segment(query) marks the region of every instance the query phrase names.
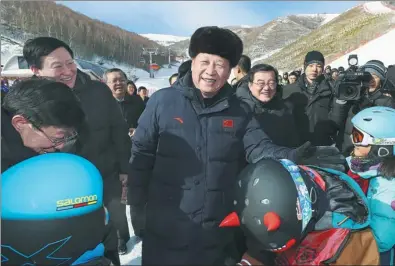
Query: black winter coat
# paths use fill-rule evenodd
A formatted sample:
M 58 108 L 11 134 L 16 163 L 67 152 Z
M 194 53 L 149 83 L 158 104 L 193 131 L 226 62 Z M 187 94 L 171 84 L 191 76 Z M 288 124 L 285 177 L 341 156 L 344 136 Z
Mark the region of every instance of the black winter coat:
M 143 264 L 162 265 L 224 265 L 225 253 L 225 246 L 233 241 L 233 230 L 222 229 L 218 227 L 223 218 L 233 209 L 233 193 L 237 175 L 246 162 L 255 162 L 262 157 L 277 158 L 292 158 L 293 150 L 274 145 L 262 130 L 247 105 L 236 98 L 230 85 L 226 84 L 214 98 L 202 100 L 200 91 L 194 88 L 190 71 L 172 87 L 159 90 L 152 95 L 145 110 L 139 120 L 139 124 L 132 139 L 132 156 L 130 162 L 129 189 L 131 193 L 130 203 L 133 207 L 146 204 L 146 226 L 143 245 Z
M 294 83 L 286 86 L 283 91 L 283 98 L 292 103 L 294 107 L 294 113 L 299 134 L 302 142 L 309 141 L 314 145 L 319 146 L 331 146 L 335 141 L 335 137 L 338 129 L 337 124 L 333 121 L 331 113 L 332 105 L 334 100 L 332 91 L 330 86 L 323 76 L 319 77 L 315 93 L 309 93 L 305 81 L 305 73 Z
M 2 173 L 11 167 L 18 163 L 30 158 L 39 155 L 31 149 L 24 146 L 22 139 L 11 123 L 12 116 L 2 107 L 1 110 L 1 171 Z
M 248 79 L 248 75 L 245 76 L 235 83 L 232 87 L 233 87 L 233 91 L 238 92 L 236 91 L 240 90 L 248 89 L 248 84 L 249 80 Z
M 126 123 L 122 116 L 120 109 L 109 88 L 102 82 L 91 80 L 89 76 L 79 71 L 78 72 L 76 84 L 73 90 L 80 100 L 82 107 L 87 118 L 87 122 L 89 129 L 89 134 L 82 134 L 81 139 L 83 143 L 83 148 L 79 155 L 83 156 L 95 165 L 101 173 L 106 187 L 107 178 L 116 176 L 119 174 L 128 174 L 128 161 L 130 157 L 130 148 L 131 144 Z
M 382 94 L 381 91 L 377 91 L 377 92 L 370 96 L 357 103 L 349 102 L 342 107 L 339 107 L 344 109 L 338 114 L 343 118 L 339 121 L 342 121 L 337 141 L 337 146 L 342 153 L 346 156 L 350 155 L 350 154 L 353 149 L 353 145 L 350 137 L 352 130 L 353 126 L 351 121 L 354 116 L 360 111 L 367 108 L 375 106 L 383 106 L 388 107 L 395 108 L 395 99 L 391 97 Z M 338 106 L 334 106 L 334 110 L 338 110 L 339 108 Z
M 288 147 L 297 147 L 302 145 L 299 137 L 291 104 L 280 98 L 277 93 L 269 103 L 263 103 L 258 100 L 251 94 L 250 90 L 242 89 L 244 90 L 237 90 L 236 95 L 239 99 L 247 103 L 255 115 L 262 128 L 272 141 L 277 145 Z
M 117 101 L 118 105 L 127 124 L 128 128 L 136 128 L 138 120 L 144 110 L 145 106 L 144 102 L 143 101 L 138 99 L 140 97 L 129 97 L 124 97 L 126 98 L 122 101 Z

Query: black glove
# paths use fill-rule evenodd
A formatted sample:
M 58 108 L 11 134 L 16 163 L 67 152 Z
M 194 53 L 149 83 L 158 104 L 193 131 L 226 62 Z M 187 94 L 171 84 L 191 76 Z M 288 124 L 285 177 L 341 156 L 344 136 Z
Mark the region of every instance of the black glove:
M 311 157 L 315 152 L 315 147 L 308 141 L 299 147 L 293 150 L 292 151 L 292 156 L 291 160 L 295 162 L 297 164 L 304 164 L 305 159 Z
M 301 164 L 319 166 L 319 167 L 328 168 L 340 171 L 345 173 L 346 167 L 346 159 L 336 147 L 328 146 L 318 146 L 314 147 L 314 151 L 307 156 L 303 157 L 303 160 Z
M 306 142 L 306 143 L 294 150 L 294 157 L 295 157 L 294 161 L 298 164 L 320 166 L 318 167 L 329 168 L 344 172 L 346 168 L 346 160 L 345 158 L 336 147 L 328 146 L 311 146 L 310 142 Z

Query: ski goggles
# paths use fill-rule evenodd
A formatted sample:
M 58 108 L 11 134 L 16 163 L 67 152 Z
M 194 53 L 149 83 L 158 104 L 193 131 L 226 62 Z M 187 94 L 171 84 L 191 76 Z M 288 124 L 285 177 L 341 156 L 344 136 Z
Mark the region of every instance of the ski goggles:
M 357 146 L 381 145 L 395 145 L 395 138 L 375 138 L 359 129 L 354 126 L 352 130 L 351 137 L 350 135 L 353 144 Z

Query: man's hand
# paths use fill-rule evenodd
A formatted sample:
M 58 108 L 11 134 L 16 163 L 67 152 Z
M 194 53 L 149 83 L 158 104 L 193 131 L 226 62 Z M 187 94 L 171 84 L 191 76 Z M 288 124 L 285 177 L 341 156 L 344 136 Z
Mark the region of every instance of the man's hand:
M 128 180 L 128 175 L 126 174 L 120 174 L 119 177 L 120 182 L 121 180 L 122 185 L 126 185 Z
M 313 153 L 309 154 L 303 157 L 302 158 L 299 164 L 310 165 L 337 170 L 345 173 L 346 167 L 346 163 L 347 165 L 346 159 L 336 147 L 326 146 L 316 146 Z
M 135 129 L 136 128 L 129 128 L 129 133 L 127 134 L 131 137 L 134 135 Z

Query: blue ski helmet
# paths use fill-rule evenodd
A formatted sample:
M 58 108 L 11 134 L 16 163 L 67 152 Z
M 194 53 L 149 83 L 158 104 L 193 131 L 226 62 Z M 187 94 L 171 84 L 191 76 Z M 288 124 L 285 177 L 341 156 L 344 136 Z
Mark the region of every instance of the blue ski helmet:
M 387 107 L 379 106 L 375 106 L 363 110 L 356 114 L 351 121 L 353 125 L 355 130 L 361 132 L 365 136 L 361 136 L 364 140 L 365 144 L 369 145 L 380 146 L 391 153 L 387 155 L 395 155 L 395 113 L 395 109 Z M 386 157 L 382 156 L 378 155 L 381 157 Z M 358 138 L 358 132 L 357 133 Z
M 2 265 L 50 265 L 69 264 L 76 265 L 88 261 L 93 257 L 101 256 L 105 250 L 102 242 L 106 220 L 106 212 L 103 206 L 103 187 L 102 178 L 96 167 L 85 159 L 76 155 L 61 153 L 50 153 L 33 157 L 15 165 L 3 173 L 1 182 L 2 190 L 1 220 L 2 224 Z

